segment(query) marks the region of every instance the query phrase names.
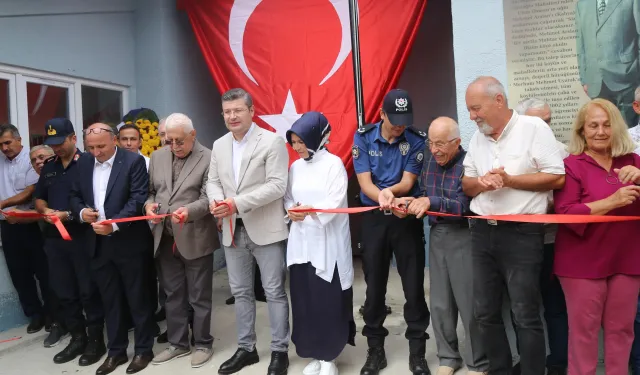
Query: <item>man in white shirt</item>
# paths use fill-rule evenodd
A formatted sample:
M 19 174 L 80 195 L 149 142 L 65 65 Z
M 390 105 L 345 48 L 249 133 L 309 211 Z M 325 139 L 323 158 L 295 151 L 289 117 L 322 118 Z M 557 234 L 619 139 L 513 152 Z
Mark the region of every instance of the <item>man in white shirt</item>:
M 11 279 L 18 295 L 23 312 L 31 320 L 27 328 L 27 333 L 34 333 L 40 331 L 45 325 L 45 320 L 51 318 L 48 264 L 43 248 L 44 242 L 37 222 L 11 224 L 0 214 L 0 227 L 2 247 Z M 0 209 L 7 211 L 12 209 L 31 210 L 32 195 L 39 177 L 31 165 L 28 148 L 23 147 L 18 129 L 14 125 L 6 124 L 0 126 L 0 148 L 2 152 L 0 156 Z M 38 284 L 42 292 L 43 300 L 38 296 Z
M 147 171 L 149 168 L 150 158 L 142 154 L 140 150 L 142 143 L 142 139 L 140 131 L 136 125 L 130 124 L 125 124 L 118 128 L 118 139 L 120 147 L 128 151 L 141 155 L 145 160 Z M 164 139 L 165 138 L 161 137 L 161 142 L 164 143 Z
M 289 307 L 285 287 L 284 241 L 288 236 L 288 230 L 283 218 L 285 214 L 283 201 L 288 179 L 288 152 L 283 139 L 274 133 L 258 127 L 253 121 L 254 109 L 251 96 L 243 89 L 233 89 L 222 95 L 222 109 L 225 123 L 230 132 L 213 143 L 207 186 L 207 193 L 212 214 L 222 222 L 223 241 L 231 291 L 235 299 L 238 334 L 238 351 L 220 366 L 218 374 L 233 374 L 259 361 L 256 345 L 255 320 L 256 313 L 254 289 L 254 258 L 260 270 L 268 306 L 272 337 L 271 346 L 271 359 L 267 375 L 285 375 L 288 369 L 289 323 Z
M 531 214 L 546 214 L 548 207 L 548 195 L 550 190 L 561 188 L 564 183 L 564 165 L 552 131 L 546 123 L 538 118 L 520 115 L 509 109 L 504 88 L 498 80 L 492 77 L 480 77 L 470 84 L 466 93 L 466 101 L 471 120 L 477 123 L 478 129 L 472 138 L 464 161 L 465 173 L 462 182 L 464 192 L 472 198 L 470 210 L 478 215 Z M 479 326 L 480 335 L 490 363 L 489 373 L 510 373 L 513 363 L 501 313 L 504 285 L 506 285 L 517 327 L 523 375 L 544 375 L 546 352 L 543 325 L 540 317 L 539 280 L 543 257 L 544 229 L 542 224 L 506 222 L 502 221 L 471 219 L 470 223 L 472 234 L 472 251 L 474 286 L 474 314 Z

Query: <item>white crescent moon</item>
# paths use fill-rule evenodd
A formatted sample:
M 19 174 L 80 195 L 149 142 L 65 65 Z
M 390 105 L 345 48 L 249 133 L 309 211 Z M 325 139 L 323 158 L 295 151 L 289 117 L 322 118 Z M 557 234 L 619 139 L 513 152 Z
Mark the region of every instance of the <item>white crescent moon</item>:
M 235 0 L 230 12 L 229 29 L 229 42 L 230 48 L 235 59 L 240 68 L 251 81 L 259 85 L 249 70 L 247 66 L 243 51 L 243 43 L 245 30 L 248 20 L 262 0 Z M 333 66 L 329 72 L 320 83 L 320 86 L 327 81 L 339 69 L 346 59 L 351 51 L 351 44 L 348 0 L 329 0 L 336 11 L 341 25 L 341 44 L 339 53 Z

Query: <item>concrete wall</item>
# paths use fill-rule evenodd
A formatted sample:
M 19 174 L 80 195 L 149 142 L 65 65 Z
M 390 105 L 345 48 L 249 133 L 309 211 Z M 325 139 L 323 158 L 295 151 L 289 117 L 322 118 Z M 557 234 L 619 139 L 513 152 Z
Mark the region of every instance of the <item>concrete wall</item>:
M 129 86 L 134 85 L 135 70 L 133 55 L 135 50 L 132 0 L 111 0 L 107 2 L 100 0 L 36 0 L 30 1 L 0 0 L 0 63 Z M 0 250 L 0 331 L 17 326 L 26 322 L 7 270 L 4 255 Z
M 453 44 L 455 63 L 455 79 L 457 98 L 457 110 L 463 141 L 463 145 L 467 145 L 477 126 L 470 120 L 465 101 L 465 93 L 467 85 L 480 75 L 487 75 L 494 76 L 506 85 L 507 77 L 503 6 L 502 0 L 451 0 L 452 6 L 453 30 Z

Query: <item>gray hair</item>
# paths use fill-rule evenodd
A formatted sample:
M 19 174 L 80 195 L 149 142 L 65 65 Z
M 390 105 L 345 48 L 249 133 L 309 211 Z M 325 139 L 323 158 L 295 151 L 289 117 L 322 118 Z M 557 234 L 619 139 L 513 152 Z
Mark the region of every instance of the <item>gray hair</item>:
M 20 134 L 18 128 L 15 126 L 11 124 L 3 124 L 1 125 L 0 126 L 0 136 L 2 136 L 9 131 L 14 139 L 20 138 Z
M 490 96 L 494 97 L 501 94 L 504 98 L 506 104 L 508 105 L 508 103 L 506 91 L 503 85 L 499 80 L 494 77 L 488 76 L 480 76 L 473 81 L 470 85 L 477 84 L 481 84 L 484 88 L 485 93 Z
M 222 102 L 233 101 L 239 99 L 244 99 L 245 103 L 249 108 L 253 106 L 253 100 L 250 94 L 241 88 L 234 88 L 224 93 L 221 98 Z
M 35 145 L 37 146 L 33 146 L 30 151 L 30 155 L 38 151 L 42 150 L 46 151 L 47 154 L 53 155 L 54 153 L 53 149 L 50 146 L 46 145 Z
M 166 119 L 168 118 L 164 117 L 159 120 L 158 127 L 159 128 L 166 125 Z M 166 132 L 166 127 L 165 130 Z
M 165 119 L 165 130 L 167 131 L 170 129 L 181 128 L 186 134 L 194 130 L 192 121 L 189 117 L 184 114 L 180 113 L 173 113 Z
M 634 101 L 639 101 L 640 103 L 640 85 L 637 89 L 636 87 L 635 94 L 634 98 L 636 100 Z
M 521 115 L 525 115 L 526 112 L 530 109 L 543 109 L 549 106 L 545 101 L 537 98 L 526 98 L 519 102 L 516 108 L 516 112 Z

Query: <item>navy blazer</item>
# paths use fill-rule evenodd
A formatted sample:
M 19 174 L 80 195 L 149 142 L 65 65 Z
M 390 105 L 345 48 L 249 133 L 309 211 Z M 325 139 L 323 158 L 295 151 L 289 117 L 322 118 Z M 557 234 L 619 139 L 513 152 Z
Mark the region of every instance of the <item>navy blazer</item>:
M 147 198 L 149 181 L 145 159 L 140 155 L 117 147 L 117 149 L 107 187 L 104 205 L 105 214 L 107 219 L 125 218 L 143 215 L 143 206 Z M 101 236 L 101 246 L 111 254 L 130 254 L 148 250 L 152 243 L 152 237 L 149 225 L 146 220 L 117 223 L 119 230 L 108 236 Z M 94 208 L 93 177 L 95 158 L 89 153 L 84 153 L 78 160 L 76 179 L 73 184 L 70 193 L 70 206 L 75 220 L 81 221 L 80 211 L 86 208 Z M 84 233 L 85 237 L 85 242 L 92 258 L 96 255 L 96 233 L 89 227 Z M 86 223 L 82 225 L 91 226 Z

